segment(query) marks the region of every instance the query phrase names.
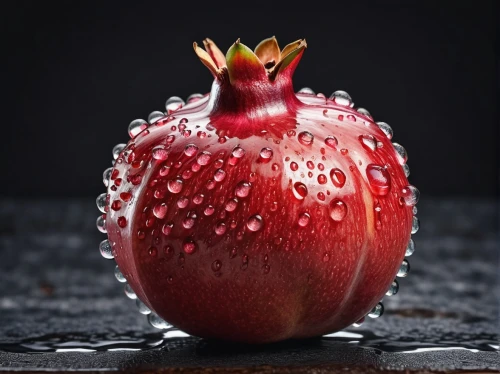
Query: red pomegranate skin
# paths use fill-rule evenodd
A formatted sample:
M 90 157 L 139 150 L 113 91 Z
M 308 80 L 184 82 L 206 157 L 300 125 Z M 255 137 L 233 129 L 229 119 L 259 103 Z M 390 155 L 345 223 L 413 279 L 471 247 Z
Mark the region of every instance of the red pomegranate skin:
M 244 45 L 238 42 L 228 51 L 226 66 L 221 62 L 211 69 L 215 79 L 210 93 L 191 102 L 149 126 L 129 142 L 116 161 L 108 189 L 109 199 L 106 226 L 117 264 L 140 300 L 159 316 L 179 329 L 196 336 L 251 343 L 266 343 L 292 338 L 312 337 L 341 330 L 362 318 L 381 300 L 394 278 L 404 257 L 411 231 L 412 207 L 405 204 L 401 190 L 409 184 L 401 166 L 402 160 L 386 135 L 370 117 L 321 95 L 294 93 L 291 77 L 305 49 L 299 50 L 288 65 L 271 80 L 269 73 Z

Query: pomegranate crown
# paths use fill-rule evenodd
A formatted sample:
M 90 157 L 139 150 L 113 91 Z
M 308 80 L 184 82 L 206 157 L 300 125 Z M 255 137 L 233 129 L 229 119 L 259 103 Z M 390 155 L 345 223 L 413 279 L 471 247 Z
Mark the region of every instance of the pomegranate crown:
M 216 79 L 223 81 L 229 78 L 230 83 L 233 84 L 239 81 L 252 80 L 268 80 L 271 82 L 275 81 L 279 76 L 284 76 L 291 77 L 307 45 L 305 39 L 301 39 L 287 45 L 281 51 L 275 36 L 261 41 L 253 51 L 238 40 L 231 46 L 225 56 L 212 40 L 207 38 L 203 42 L 205 49 L 201 49 L 195 41 L 193 44 L 194 50 L 202 62 L 211 72 Z

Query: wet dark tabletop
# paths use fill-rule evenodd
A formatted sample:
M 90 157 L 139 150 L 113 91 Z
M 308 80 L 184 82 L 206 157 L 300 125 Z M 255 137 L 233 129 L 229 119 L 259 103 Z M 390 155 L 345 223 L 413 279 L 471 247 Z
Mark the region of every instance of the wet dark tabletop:
M 400 280 L 400 293 L 384 300 L 386 312 L 380 319 L 369 319 L 360 327 L 346 329 L 346 333 L 324 338 L 251 347 L 207 341 L 191 337 L 179 337 L 175 331 L 164 333 L 149 326 L 144 316 L 138 313 L 134 302 L 125 297 L 122 284 L 118 283 L 113 275 L 114 261 L 103 260 L 96 247 L 105 236 L 96 230 L 95 223 L 98 212 L 92 199 L 75 200 L 29 201 L 0 200 L 0 371 L 19 370 L 97 370 L 212 372 L 329 372 L 346 368 L 359 371 L 402 370 L 422 371 L 457 370 L 500 370 L 500 356 L 498 352 L 498 302 L 497 205 L 494 200 L 429 199 L 424 196 L 418 206 L 421 229 L 414 237 L 417 251 L 410 257 L 411 271 L 408 277 Z M 84 349 L 89 352 L 74 351 Z

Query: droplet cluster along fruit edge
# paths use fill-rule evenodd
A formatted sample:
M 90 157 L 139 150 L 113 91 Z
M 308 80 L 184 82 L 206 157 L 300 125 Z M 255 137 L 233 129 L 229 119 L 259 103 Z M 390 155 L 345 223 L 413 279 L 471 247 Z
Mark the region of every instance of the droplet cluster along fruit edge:
M 383 314 L 382 297 L 395 295 L 400 287 L 395 277 L 406 277 L 410 267 L 405 257 L 413 254 L 415 246 L 410 236 L 419 229 L 415 213 L 420 192 L 408 182 L 407 153 L 401 145 L 392 142 L 393 131 L 386 122 L 375 122 L 367 109 L 355 108 L 351 97 L 345 91 L 335 91 L 329 98 L 306 87 L 294 94 L 291 77 L 305 48 L 305 41 L 297 41 L 279 51 L 274 37 L 262 42 L 253 52 L 237 41 L 224 56 L 211 40 L 204 41 L 206 51 L 195 45 L 195 51 L 215 77 L 211 93 L 191 95 L 185 102 L 179 97 L 168 98 L 165 111 L 154 111 L 144 120 L 133 120 L 128 127 L 130 142 L 113 147 L 114 165 L 102 174 L 107 191 L 97 198 L 97 205 L 103 214 L 97 218 L 97 228 L 109 237 L 100 244 L 101 255 L 118 263 L 114 276 L 126 283 L 125 291 L 153 326 L 163 328 L 174 326 L 194 335 L 255 343 L 314 336 L 339 330 L 353 323 L 360 324 L 366 314 L 373 319 Z

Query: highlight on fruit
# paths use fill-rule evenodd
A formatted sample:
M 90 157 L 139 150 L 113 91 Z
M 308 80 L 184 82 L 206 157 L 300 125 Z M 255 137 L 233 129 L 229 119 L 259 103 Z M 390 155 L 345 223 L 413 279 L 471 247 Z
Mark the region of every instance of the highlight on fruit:
M 207 94 L 192 94 L 186 101 L 174 95 L 166 101 L 166 110 L 152 112 L 146 120 L 136 119 L 128 126 L 129 140 L 113 147 L 113 166 L 104 171 L 103 181 L 107 191 L 97 197 L 97 205 L 102 214 L 97 219 L 97 228 L 109 237 L 99 245 L 103 258 L 116 260 L 115 276 L 153 326 L 163 329 L 177 329 L 194 336 L 250 343 L 262 343 L 319 336 L 362 324 L 366 316 L 376 318 L 384 314 L 383 297 L 395 295 L 400 288 L 396 277 L 405 277 L 411 269 L 408 260 L 416 248 L 411 236 L 419 230 L 416 207 L 420 192 L 408 182 L 407 152 L 400 144 L 392 143 L 393 131 L 387 123 L 375 121 L 366 109 L 355 107 L 351 97 L 344 91 L 336 91 L 328 97 L 309 88 L 293 91 L 293 76 L 307 47 L 304 38 L 279 48 L 276 37 L 261 41 L 253 51 L 238 40 L 224 54 L 210 38 L 193 45 L 196 54 L 215 79 Z

